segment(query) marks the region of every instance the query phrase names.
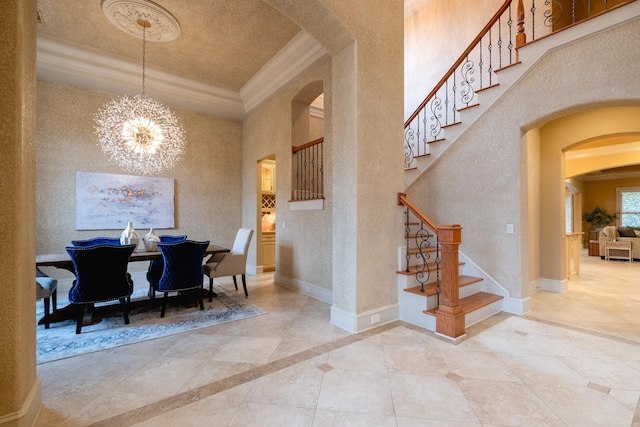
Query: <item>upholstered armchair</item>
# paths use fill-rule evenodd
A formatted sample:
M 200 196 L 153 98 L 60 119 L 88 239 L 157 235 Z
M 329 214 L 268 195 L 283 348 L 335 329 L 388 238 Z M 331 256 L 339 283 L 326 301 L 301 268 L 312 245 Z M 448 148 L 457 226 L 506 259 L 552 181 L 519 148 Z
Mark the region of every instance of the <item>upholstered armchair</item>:
M 248 250 L 254 230 L 240 228 L 237 233 L 231 253 L 215 254 L 207 263 L 202 266 L 202 273 L 209 278 L 209 289 L 210 293 L 209 300 L 212 301 L 213 294 L 213 282 L 215 277 L 233 276 L 234 285 L 236 290 L 238 290 L 236 275 L 241 275 L 245 296 L 248 296 L 245 274 L 246 274 L 246 263 Z
M 164 264 L 162 275 L 158 281 L 153 280 L 151 284 L 155 291 L 164 293 L 161 311 L 161 318 L 165 315 L 167 301 L 169 292 L 182 292 L 193 289 L 197 299 L 201 310 L 203 310 L 204 306 L 202 300 L 202 283 L 203 283 L 201 270 L 203 259 L 210 241 L 199 242 L 188 240 L 171 243 L 156 243 L 162 255 Z
M 155 292 L 153 287 L 152 282 L 158 282 L 163 272 L 164 267 L 164 263 L 162 259 L 158 259 L 156 260 L 151 260 L 149 264 L 148 271 L 146 276 L 149 283 L 149 296 L 151 299 L 155 299 Z M 173 243 L 183 241 L 187 239 L 187 235 L 160 235 L 159 238 L 161 243 Z
M 113 238 L 105 237 L 97 237 L 93 238 L 84 240 L 72 240 L 71 243 L 72 246 L 78 246 L 83 247 L 101 245 L 113 245 L 120 246 L 120 237 Z
M 69 302 L 76 305 L 76 333 L 80 335 L 85 307 L 92 306 L 97 303 L 115 300 L 120 301 L 125 325 L 129 323 L 128 308 L 130 297 L 133 291 L 133 283 L 127 271 L 129 258 L 137 246 L 133 245 L 124 245 L 70 246 L 65 248 L 73 263 L 76 277 L 69 292 Z
M 44 305 L 44 319 L 45 329 L 49 329 L 50 325 L 50 301 L 53 301 L 53 311 L 57 311 L 57 279 L 52 278 L 43 273 L 40 269 L 36 268 L 36 300 L 43 299 Z

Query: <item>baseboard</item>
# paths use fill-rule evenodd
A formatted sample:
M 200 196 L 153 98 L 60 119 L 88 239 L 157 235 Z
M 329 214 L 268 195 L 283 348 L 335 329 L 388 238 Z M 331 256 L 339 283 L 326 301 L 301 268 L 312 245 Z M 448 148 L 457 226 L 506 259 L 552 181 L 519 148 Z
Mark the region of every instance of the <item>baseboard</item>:
M 539 281 L 540 289 L 554 292 L 558 292 L 562 293 L 568 289 L 568 279 L 561 280 L 557 280 L 540 278 Z
M 519 299 L 507 297 L 502 300 L 502 311 L 513 314 L 519 315 L 523 315 L 527 313 L 532 310 L 532 300 L 529 296 L 523 299 Z
M 362 313 L 357 314 L 349 313 L 334 306 L 331 307 L 331 323 L 350 333 L 358 333 L 395 321 L 399 319 L 399 304 L 394 304 L 388 306 L 382 307 Z
M 333 301 L 332 296 L 332 291 L 304 281 L 277 274 L 274 275 L 274 282 L 287 288 L 312 297 L 330 305 Z
M 35 425 L 41 406 L 41 381 L 39 377 L 36 377 L 29 393 L 19 412 L 0 416 L 0 427 L 30 427 Z

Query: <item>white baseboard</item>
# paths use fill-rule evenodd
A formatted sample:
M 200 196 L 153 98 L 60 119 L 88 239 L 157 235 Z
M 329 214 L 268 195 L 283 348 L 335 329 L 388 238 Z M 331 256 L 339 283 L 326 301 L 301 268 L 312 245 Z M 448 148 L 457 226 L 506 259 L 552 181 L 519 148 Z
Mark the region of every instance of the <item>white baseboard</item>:
M 304 281 L 280 275 L 277 272 L 274 276 L 274 282 L 280 285 L 303 294 L 308 295 L 325 303 L 331 305 L 333 301 L 332 298 L 332 291 Z
M 358 333 L 370 329 L 395 321 L 399 319 L 399 304 L 395 304 L 383 307 L 357 314 L 347 312 L 334 306 L 331 307 L 331 323 L 350 333 Z
M 41 380 L 37 376 L 25 400 L 21 409 L 17 412 L 0 416 L 0 427 L 29 427 L 35 425 L 42 404 L 41 399 Z
M 558 280 L 541 278 L 539 280 L 540 289 L 550 291 L 562 293 L 568 289 L 568 280 L 566 279 L 562 280 Z
M 532 298 L 528 297 L 521 299 L 507 297 L 503 299 L 502 304 L 502 311 L 513 314 L 519 315 L 523 315 L 531 311 Z

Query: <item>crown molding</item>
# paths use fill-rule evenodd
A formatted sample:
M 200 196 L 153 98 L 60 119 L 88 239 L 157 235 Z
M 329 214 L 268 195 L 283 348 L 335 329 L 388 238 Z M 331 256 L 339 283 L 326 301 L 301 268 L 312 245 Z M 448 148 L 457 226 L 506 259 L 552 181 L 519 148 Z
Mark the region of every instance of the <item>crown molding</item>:
M 246 112 L 250 112 L 281 88 L 298 76 L 308 68 L 327 55 L 327 50 L 308 34 L 302 30 L 270 60 L 240 89 L 240 94 L 243 100 Z
M 149 95 L 155 97 L 172 106 L 232 119 L 241 120 L 251 111 L 325 55 L 327 51 L 302 30 L 242 88 L 238 90 L 217 86 L 201 80 L 177 74 L 147 64 L 145 72 L 145 92 Z M 98 50 L 45 35 L 38 35 L 37 46 L 37 78 L 121 94 L 141 92 L 141 64 L 123 57 L 109 54 Z

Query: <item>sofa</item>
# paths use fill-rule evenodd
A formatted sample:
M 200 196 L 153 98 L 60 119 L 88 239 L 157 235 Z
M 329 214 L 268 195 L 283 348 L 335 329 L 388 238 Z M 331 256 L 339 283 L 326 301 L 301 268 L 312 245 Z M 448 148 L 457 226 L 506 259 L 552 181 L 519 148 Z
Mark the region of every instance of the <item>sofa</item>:
M 634 259 L 640 258 L 640 227 L 626 227 L 606 226 L 599 233 L 599 256 L 604 259 L 605 255 L 605 241 L 631 241 L 632 252 Z

